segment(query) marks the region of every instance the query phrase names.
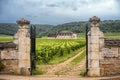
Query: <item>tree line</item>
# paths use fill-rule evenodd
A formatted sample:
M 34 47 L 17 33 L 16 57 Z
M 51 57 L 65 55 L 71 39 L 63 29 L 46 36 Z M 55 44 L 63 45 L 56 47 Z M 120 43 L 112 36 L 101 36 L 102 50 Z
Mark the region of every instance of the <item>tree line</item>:
M 84 33 L 86 29 L 85 30 L 87 23 L 89 28 L 89 24 L 91 24 L 87 21 L 81 21 L 79 22 L 72 22 L 58 25 L 54 26 L 56 25 L 47 25 L 35 24 L 31 24 L 36 26 L 36 36 L 39 37 L 46 36 L 51 33 L 57 33 L 63 31 L 70 31 L 76 33 Z M 105 21 L 101 21 L 100 24 L 100 28 L 104 33 L 113 32 L 120 32 L 120 20 L 103 20 Z M 17 24 L 11 23 L 0 23 L 0 34 L 5 35 L 11 35 L 13 36 L 16 32 L 18 28 Z

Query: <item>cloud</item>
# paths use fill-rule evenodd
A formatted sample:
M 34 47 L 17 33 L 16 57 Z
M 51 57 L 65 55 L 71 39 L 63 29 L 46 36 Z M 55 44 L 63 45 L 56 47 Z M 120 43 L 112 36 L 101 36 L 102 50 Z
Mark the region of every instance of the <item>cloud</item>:
M 53 4 L 48 4 L 47 7 L 59 7 L 59 5 Z
M 33 23 L 51 24 L 58 24 L 68 22 L 74 21 L 89 20 L 89 18 L 95 15 L 100 17 L 100 18 L 104 20 L 105 19 L 120 19 L 120 12 L 119 10 L 120 6 L 118 5 L 120 2 L 120 0 L 86 0 L 52 0 L 53 1 L 47 0 L 11 0 L 0 0 L 0 22 L 14 22 L 18 19 L 23 17 L 28 19 Z

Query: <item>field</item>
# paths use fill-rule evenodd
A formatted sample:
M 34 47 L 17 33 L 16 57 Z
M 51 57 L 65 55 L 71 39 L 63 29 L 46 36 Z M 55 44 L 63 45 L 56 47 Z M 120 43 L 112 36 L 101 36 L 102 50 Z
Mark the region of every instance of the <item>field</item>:
M 104 34 L 106 38 L 120 38 L 120 32 L 116 32 L 112 33 L 106 33 Z
M 104 37 L 107 38 L 120 38 L 120 32 L 116 32 L 112 33 L 104 33 Z M 79 33 L 78 36 L 79 39 L 81 39 L 85 38 L 85 33 Z
M 36 38 L 36 50 L 37 60 L 37 64 L 57 64 L 66 60 L 75 55 L 80 51 L 82 50 L 85 45 L 85 40 L 84 38 L 80 39 L 48 39 L 40 38 Z M 8 36 L 2 35 L 0 37 L 0 42 L 4 42 L 13 41 L 13 40 L 12 36 Z
M 37 38 L 36 41 L 37 44 L 36 45 L 37 59 L 37 63 L 40 64 L 44 64 L 42 63 L 49 64 L 57 64 L 64 61 L 73 56 L 76 54 L 76 51 L 79 51 L 83 49 L 85 45 L 85 39 L 43 39 Z
M 0 42 L 4 42 L 13 41 L 13 37 L 12 36 L 0 35 Z
M 37 64 L 57 64 L 66 60 L 75 55 L 80 51 L 85 48 L 85 34 L 83 33 L 79 33 L 78 35 L 78 39 L 54 39 L 40 38 L 36 38 L 36 50 L 37 60 Z M 13 41 L 13 40 L 12 36 L 10 36 L 0 35 L 0 42 Z M 120 33 L 105 33 L 105 37 L 108 38 L 120 38 Z

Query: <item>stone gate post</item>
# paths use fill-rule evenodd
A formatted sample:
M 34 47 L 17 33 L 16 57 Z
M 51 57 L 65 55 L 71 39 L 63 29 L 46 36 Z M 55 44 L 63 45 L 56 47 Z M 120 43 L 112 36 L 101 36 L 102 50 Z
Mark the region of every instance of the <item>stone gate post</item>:
M 28 31 L 30 22 L 29 21 L 22 18 L 22 19 L 17 21 L 17 23 L 19 27 L 19 28 L 17 32 L 14 37 L 15 39 L 14 38 L 14 42 L 17 46 L 18 50 L 18 66 L 19 70 L 18 68 L 18 73 L 24 75 L 30 75 L 30 35 Z
M 103 32 L 100 31 L 99 26 L 100 19 L 98 17 L 94 16 L 92 18 L 91 17 L 89 21 L 91 22 L 90 27 L 90 31 L 88 33 L 88 76 L 100 76 L 100 67 L 99 63 L 100 59 L 100 46 L 101 46 L 103 42 L 100 41 L 103 41 L 99 38 L 103 37 L 104 37 L 104 36 Z

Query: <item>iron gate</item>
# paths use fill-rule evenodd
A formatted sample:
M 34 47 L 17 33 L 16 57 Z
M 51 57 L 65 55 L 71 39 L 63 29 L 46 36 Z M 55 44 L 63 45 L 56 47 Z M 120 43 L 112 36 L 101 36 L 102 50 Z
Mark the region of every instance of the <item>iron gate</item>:
M 36 35 L 36 27 L 32 25 L 30 27 L 30 31 L 31 45 L 31 50 L 30 54 L 31 64 L 31 74 L 32 76 L 32 72 L 36 67 L 36 39 L 35 41 Z
M 86 76 L 88 72 L 88 34 L 87 36 L 88 30 L 88 24 L 86 24 Z

